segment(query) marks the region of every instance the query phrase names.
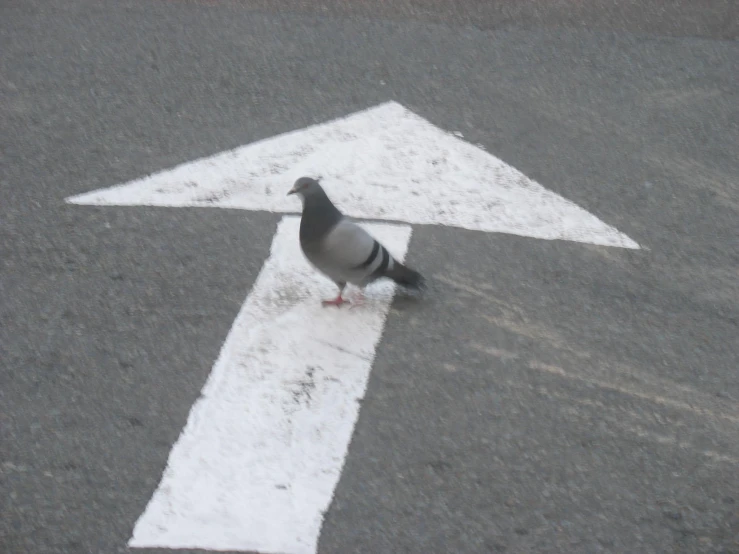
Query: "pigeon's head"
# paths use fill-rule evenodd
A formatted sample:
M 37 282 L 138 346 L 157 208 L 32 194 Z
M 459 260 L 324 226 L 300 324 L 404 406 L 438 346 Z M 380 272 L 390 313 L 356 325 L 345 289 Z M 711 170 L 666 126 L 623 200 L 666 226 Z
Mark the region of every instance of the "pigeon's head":
M 308 177 L 301 177 L 295 181 L 293 186 L 288 193 L 288 195 L 297 194 L 303 200 L 314 195 L 319 195 L 324 192 L 318 180 Z

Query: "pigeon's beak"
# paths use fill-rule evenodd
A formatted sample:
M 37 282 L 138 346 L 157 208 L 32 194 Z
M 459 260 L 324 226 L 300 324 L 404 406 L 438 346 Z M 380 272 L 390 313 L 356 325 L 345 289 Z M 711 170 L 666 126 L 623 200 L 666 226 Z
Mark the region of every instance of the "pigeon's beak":
M 289 191 L 287 194 L 288 196 L 293 194 L 297 192 L 297 190 L 295 186 L 293 186 Z

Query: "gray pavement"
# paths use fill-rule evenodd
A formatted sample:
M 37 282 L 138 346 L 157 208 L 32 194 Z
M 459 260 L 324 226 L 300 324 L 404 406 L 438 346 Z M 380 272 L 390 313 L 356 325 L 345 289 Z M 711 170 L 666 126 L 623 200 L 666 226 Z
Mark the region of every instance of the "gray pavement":
M 185 161 L 393 100 L 488 151 L 627 234 L 645 248 L 635 251 L 424 226 L 415 227 L 408 260 L 431 277 L 433 293 L 423 304 L 396 300 L 385 330 L 342 477 L 323 527 L 319 553 L 425 553 L 550 552 L 739 553 L 739 100 L 739 10 L 734 2 L 535 2 L 426 2 L 242 2 L 110 0 L 0 1 L 0 392 L 2 427 L 0 551 L 12 553 L 127 553 L 126 540 L 156 486 L 174 443 L 269 249 L 279 215 L 243 211 L 65 205 L 64 197 L 129 180 Z

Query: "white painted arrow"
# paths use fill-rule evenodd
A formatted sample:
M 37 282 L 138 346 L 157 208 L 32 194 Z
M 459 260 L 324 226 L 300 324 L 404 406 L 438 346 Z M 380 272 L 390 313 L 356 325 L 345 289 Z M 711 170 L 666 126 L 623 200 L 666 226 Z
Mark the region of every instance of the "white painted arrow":
M 333 286 L 310 268 L 299 250 L 297 217 L 287 216 L 280 222 L 270 253 L 227 338 L 207 382 L 171 452 L 162 480 L 136 525 L 129 546 L 140 547 L 192 548 L 314 554 L 323 518 L 340 475 L 394 289 L 393 284 L 376 284 L 365 305 L 355 310 L 322 309 L 317 295 L 335 293 Z M 294 213 L 297 202 L 284 196 L 294 180 L 301 175 L 320 175 L 328 193 L 345 213 L 359 218 L 439 225 L 639 249 L 637 243 L 574 204 L 549 191 L 495 157 L 438 128 L 393 102 L 337 120 L 286 134 L 189 163 L 126 184 L 69 198 L 69 203 L 105 205 L 202 206 Z M 399 260 L 404 258 L 412 230 L 407 224 L 375 223 L 365 225 Z
M 296 202 L 286 198 L 286 186 L 302 175 L 323 176 L 321 183 L 334 201 L 346 214 L 359 218 L 452 226 L 481 231 L 509 233 L 543 239 L 560 239 L 627 248 L 639 248 L 637 243 L 573 203 L 551 192 L 494 156 L 440 129 L 393 101 L 348 117 L 282 135 L 179 166 L 130 183 L 69 198 L 70 203 L 97 205 L 199 206 L 295 213 Z

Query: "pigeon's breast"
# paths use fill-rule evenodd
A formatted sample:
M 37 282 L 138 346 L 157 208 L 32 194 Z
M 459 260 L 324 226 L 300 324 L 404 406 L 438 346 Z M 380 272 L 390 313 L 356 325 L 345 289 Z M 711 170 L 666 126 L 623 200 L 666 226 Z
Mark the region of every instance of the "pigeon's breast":
M 372 280 L 372 274 L 379 262 L 375 261 L 382 247 L 365 230 L 350 221 L 343 219 L 319 240 L 300 240 L 303 251 L 309 261 L 320 271 L 337 283 L 352 283 L 360 287 Z
M 348 268 L 343 267 L 328 253 L 320 242 L 310 241 L 301 242 L 302 250 L 309 262 L 319 271 L 336 283 L 354 283 L 356 280 L 352 274 L 353 272 Z

